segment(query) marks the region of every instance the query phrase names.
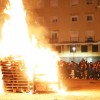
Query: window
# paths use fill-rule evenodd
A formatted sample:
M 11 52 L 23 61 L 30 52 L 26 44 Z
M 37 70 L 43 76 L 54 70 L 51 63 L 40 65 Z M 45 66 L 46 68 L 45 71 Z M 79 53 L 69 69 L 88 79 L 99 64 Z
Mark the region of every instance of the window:
M 74 6 L 79 4 L 79 0 L 70 0 L 71 7 L 72 6 Z
M 100 7 L 100 0 L 98 0 L 97 7 Z
M 56 23 L 58 22 L 58 17 L 57 16 L 53 16 L 51 19 L 51 23 L 55 24 Z
M 36 0 L 36 8 L 40 8 L 44 7 L 44 0 Z
M 53 7 L 57 7 L 58 5 L 58 0 L 50 0 L 50 6 Z
M 73 42 L 78 42 L 79 40 L 79 31 L 70 31 L 70 41 Z
M 51 34 L 51 38 L 56 39 L 57 39 L 58 35 L 58 32 L 54 31 L 56 32 L 52 32 Z
M 93 21 L 93 15 L 87 15 L 86 18 L 86 20 L 90 22 L 91 21 Z
M 100 52 L 100 44 L 98 44 L 98 52 Z
M 78 16 L 71 16 L 71 21 L 73 22 L 77 22 L 78 20 Z
M 87 52 L 88 50 L 87 45 L 82 45 L 81 48 L 81 52 Z
M 50 42 L 54 43 L 57 42 L 58 42 L 58 31 L 53 31 L 52 33 L 51 31 L 51 35 Z
M 92 52 L 98 52 L 98 45 L 92 45 Z
M 86 31 L 86 35 L 85 33 L 86 38 L 86 42 L 94 42 L 94 31 L 90 30 L 91 31 Z
M 86 4 L 93 4 L 93 0 L 86 0 Z
M 88 37 L 86 41 L 87 42 L 94 42 L 94 41 L 93 37 Z
M 98 0 L 98 5 L 100 5 L 100 0 Z
M 58 46 L 60 45 L 56 46 L 56 52 L 57 50 L 59 54 L 60 53 L 64 51 L 64 46 L 62 45 Z

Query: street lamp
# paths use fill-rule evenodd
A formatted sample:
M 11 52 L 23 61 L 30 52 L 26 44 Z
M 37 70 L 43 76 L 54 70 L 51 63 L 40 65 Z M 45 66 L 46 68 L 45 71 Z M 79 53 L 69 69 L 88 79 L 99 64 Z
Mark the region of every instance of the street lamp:
M 74 54 L 76 51 L 76 47 L 74 46 L 72 47 L 73 57 L 73 62 L 74 60 Z

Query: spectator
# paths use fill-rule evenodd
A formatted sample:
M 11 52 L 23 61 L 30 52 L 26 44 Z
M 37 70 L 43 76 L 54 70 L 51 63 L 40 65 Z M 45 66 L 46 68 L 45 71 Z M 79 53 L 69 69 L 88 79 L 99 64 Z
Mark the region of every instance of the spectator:
M 64 79 L 68 78 L 79 79 L 98 79 L 99 81 L 100 77 L 100 61 L 98 61 L 94 63 L 93 62 L 87 63 L 87 60 L 86 62 L 83 58 L 79 63 L 79 64 L 76 63 L 72 61 L 70 62 L 61 61 L 60 64 L 59 71 L 60 75 L 59 73 L 60 77 L 60 78 Z

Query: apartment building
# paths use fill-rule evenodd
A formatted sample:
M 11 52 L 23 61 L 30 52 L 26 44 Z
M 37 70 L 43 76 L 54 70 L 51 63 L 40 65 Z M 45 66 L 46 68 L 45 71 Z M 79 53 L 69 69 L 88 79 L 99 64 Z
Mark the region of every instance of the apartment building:
M 87 60 L 88 62 L 93 61 L 93 62 L 99 60 L 100 58 L 100 0 L 35 0 L 34 5 L 35 11 L 38 15 L 38 18 L 41 25 L 43 25 L 48 28 L 48 32 L 49 42 L 54 48 L 54 49 L 58 51 L 60 55 L 63 60 L 69 61 L 73 60 L 77 62 L 81 60 L 83 58 Z

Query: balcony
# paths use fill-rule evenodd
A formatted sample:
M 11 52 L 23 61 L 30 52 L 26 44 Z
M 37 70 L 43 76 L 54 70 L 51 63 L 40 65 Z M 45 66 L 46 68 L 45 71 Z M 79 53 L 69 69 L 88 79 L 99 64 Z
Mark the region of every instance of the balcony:
M 50 38 L 50 43 L 58 43 L 58 38 Z
M 89 37 L 85 39 L 87 40 L 84 42 L 94 42 L 94 41 L 93 37 Z

